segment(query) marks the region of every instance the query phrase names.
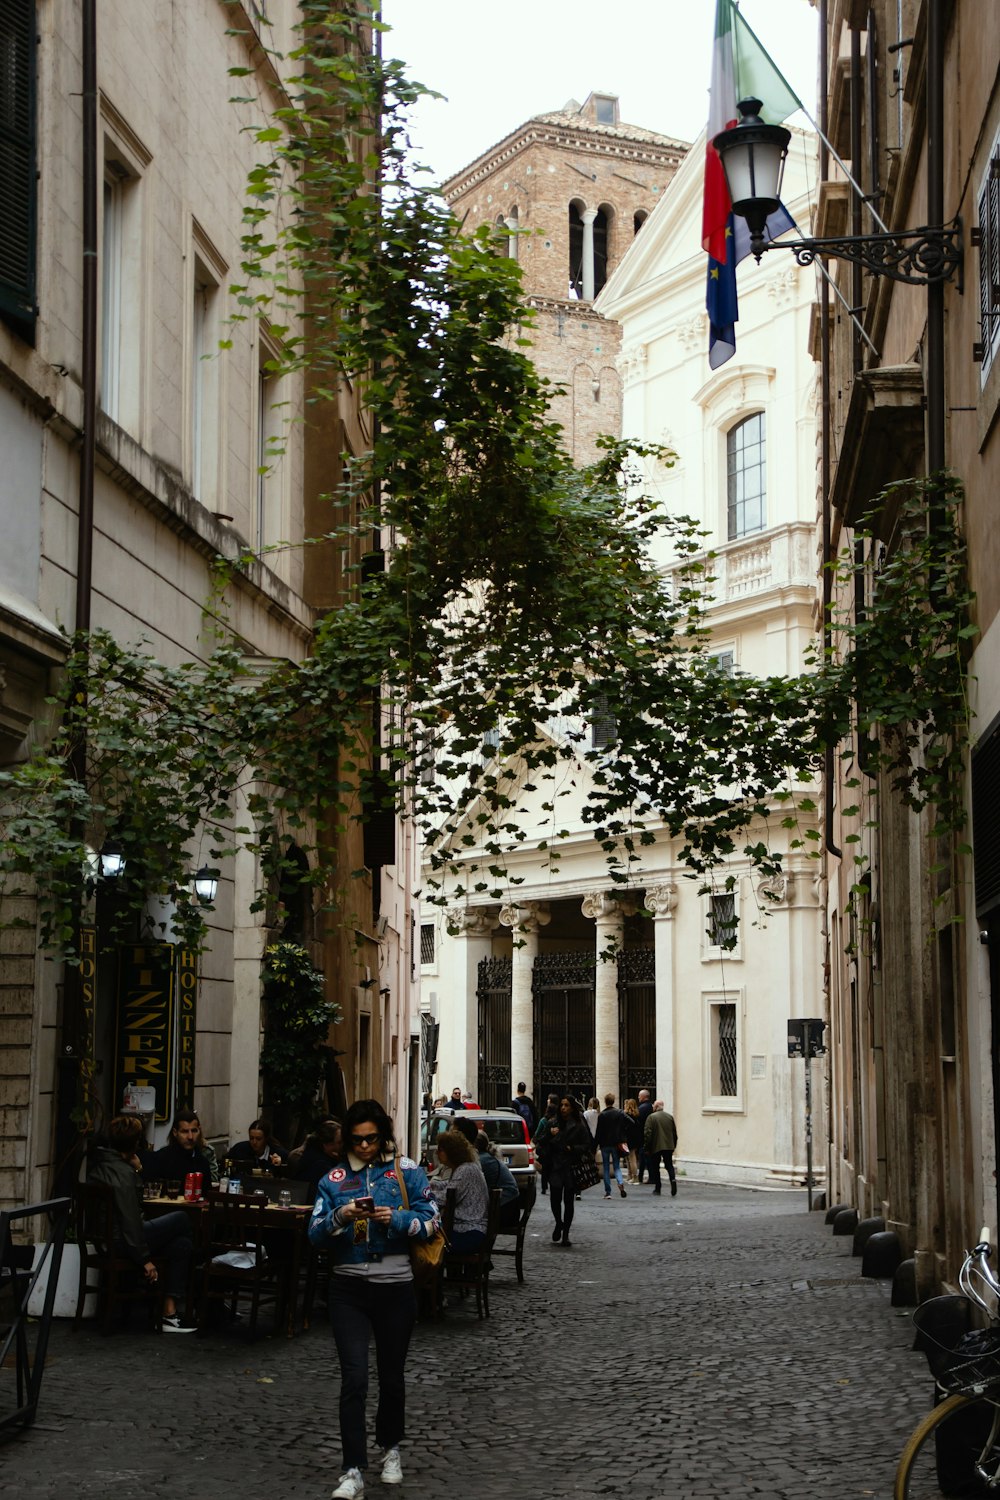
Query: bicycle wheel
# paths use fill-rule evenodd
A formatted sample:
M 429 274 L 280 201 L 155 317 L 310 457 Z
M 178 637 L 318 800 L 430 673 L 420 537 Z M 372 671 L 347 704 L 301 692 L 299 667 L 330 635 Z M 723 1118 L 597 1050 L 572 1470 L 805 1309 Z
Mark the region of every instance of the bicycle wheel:
M 951 1396 L 941 1402 L 921 1421 L 908 1440 L 898 1466 L 893 1494 L 895 1500 L 939 1500 L 943 1497 L 1000 1495 L 1000 1391 L 983 1397 Z

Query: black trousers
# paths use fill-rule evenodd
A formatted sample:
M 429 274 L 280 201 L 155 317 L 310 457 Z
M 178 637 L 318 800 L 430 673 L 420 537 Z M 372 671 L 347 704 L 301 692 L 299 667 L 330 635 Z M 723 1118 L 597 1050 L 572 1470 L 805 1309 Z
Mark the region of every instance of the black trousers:
M 668 1176 L 672 1184 L 676 1179 L 676 1175 L 673 1160 L 673 1151 L 664 1150 L 649 1154 L 646 1159 L 649 1168 L 650 1178 L 656 1191 L 660 1191 L 660 1161 L 662 1161 Z
M 573 1220 L 575 1208 L 575 1184 L 571 1175 L 567 1177 L 553 1176 L 550 1180 L 550 1204 L 556 1225 L 568 1232 Z
M 369 1341 L 374 1336 L 379 1392 L 375 1423 L 376 1442 L 384 1450 L 398 1445 L 405 1432 L 405 1362 L 417 1311 L 413 1281 L 378 1284 L 361 1277 L 333 1274 L 329 1282 L 328 1309 L 341 1369 L 339 1412 L 344 1468 L 367 1468 L 366 1405 L 369 1377 Z

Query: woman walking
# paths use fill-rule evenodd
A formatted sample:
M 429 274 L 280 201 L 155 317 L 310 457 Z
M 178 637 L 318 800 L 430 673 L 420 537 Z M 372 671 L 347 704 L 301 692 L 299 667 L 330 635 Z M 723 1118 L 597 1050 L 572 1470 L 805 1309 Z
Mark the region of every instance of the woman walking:
M 381 1482 L 392 1485 L 403 1482 L 399 1448 L 405 1425 L 405 1364 L 417 1307 L 408 1247 L 414 1238 L 431 1238 L 438 1230 L 438 1215 L 423 1169 L 409 1158 L 396 1156 L 392 1122 L 376 1100 L 361 1100 L 349 1107 L 342 1126 L 345 1159 L 320 1180 L 309 1229 L 310 1243 L 329 1251 L 333 1265 L 327 1301 L 341 1369 L 339 1413 L 344 1469 L 332 1500 L 356 1500 L 364 1494 L 364 1472 L 367 1467 L 366 1417 L 369 1338 L 374 1335 L 379 1382 L 379 1398 L 375 1422 L 376 1443 L 383 1449 Z M 398 1174 L 403 1176 L 409 1208 L 404 1208 Z
M 638 1167 L 639 1153 L 642 1147 L 642 1125 L 639 1118 L 639 1110 L 638 1101 L 632 1097 L 624 1101 L 623 1109 L 629 1121 L 626 1142 L 629 1150 L 628 1159 L 628 1184 L 634 1184 L 638 1182 Z
M 567 1248 L 571 1244 L 569 1235 L 574 1215 L 576 1190 L 574 1176 L 574 1167 L 583 1160 L 586 1152 L 593 1149 L 592 1139 L 576 1100 L 566 1095 L 560 1102 L 557 1117 L 548 1128 L 550 1201 L 555 1224 L 551 1240 Z

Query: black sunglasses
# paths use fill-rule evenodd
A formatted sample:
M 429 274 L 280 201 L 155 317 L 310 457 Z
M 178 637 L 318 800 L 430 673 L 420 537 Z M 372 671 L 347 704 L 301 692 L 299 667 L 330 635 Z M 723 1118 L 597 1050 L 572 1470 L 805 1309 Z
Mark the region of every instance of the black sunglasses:
M 351 1139 L 353 1144 L 359 1145 L 364 1144 L 370 1145 L 378 1142 L 380 1138 L 379 1133 L 371 1133 L 367 1134 L 352 1134 Z

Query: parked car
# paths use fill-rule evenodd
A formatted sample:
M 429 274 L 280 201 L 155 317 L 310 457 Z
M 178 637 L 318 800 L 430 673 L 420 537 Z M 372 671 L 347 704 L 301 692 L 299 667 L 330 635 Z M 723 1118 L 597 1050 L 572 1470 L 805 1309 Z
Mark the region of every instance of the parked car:
M 534 1151 L 525 1120 L 514 1109 L 466 1109 L 461 1112 L 462 1117 L 471 1120 L 488 1135 L 521 1187 L 535 1178 Z M 450 1127 L 455 1117 L 452 1111 L 439 1108 L 423 1118 L 421 1128 L 422 1155 L 431 1176 L 438 1166 L 434 1143 L 437 1136 Z

